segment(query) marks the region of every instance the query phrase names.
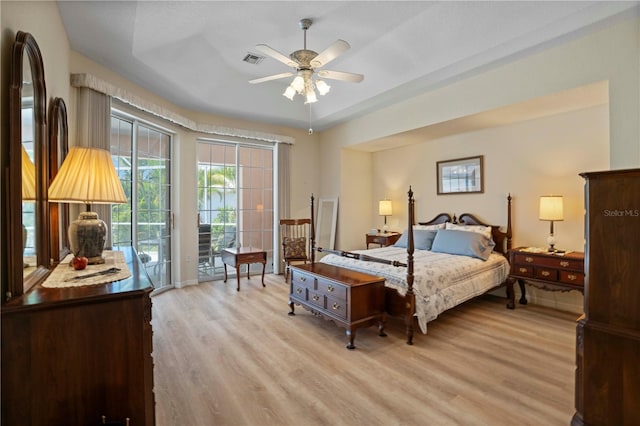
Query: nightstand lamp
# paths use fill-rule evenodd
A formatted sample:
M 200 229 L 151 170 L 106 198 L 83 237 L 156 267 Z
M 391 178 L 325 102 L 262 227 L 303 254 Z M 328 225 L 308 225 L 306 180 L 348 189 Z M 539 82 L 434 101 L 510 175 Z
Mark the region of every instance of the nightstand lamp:
M 55 177 L 49 188 L 49 202 L 78 203 L 86 203 L 86 211 L 80 213 L 78 219 L 70 224 L 68 231 L 71 252 L 76 256 L 83 256 L 88 258 L 89 264 L 97 264 L 106 262 L 102 256 L 108 230 L 104 221 L 98 218 L 97 213 L 90 211 L 91 204 L 127 203 L 127 199 L 116 171 L 110 154 L 107 150 L 95 148 L 72 147 Z
M 539 204 L 539 220 L 550 221 L 550 233 L 547 239 L 549 245 L 548 252 L 554 252 L 558 251 L 554 247 L 556 242 L 554 234 L 554 221 L 563 221 L 563 196 L 541 196 Z
M 382 200 L 380 201 L 379 202 L 379 214 L 380 216 L 384 216 L 384 221 L 383 232 L 386 233 L 388 232 L 387 221 L 387 216 L 393 215 L 392 214 L 392 204 L 391 200 Z

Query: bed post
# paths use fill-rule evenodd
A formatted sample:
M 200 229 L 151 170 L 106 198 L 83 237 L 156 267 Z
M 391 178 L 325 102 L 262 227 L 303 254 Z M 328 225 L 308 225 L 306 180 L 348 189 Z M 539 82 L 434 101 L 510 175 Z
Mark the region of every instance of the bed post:
M 511 206 L 512 198 L 509 192 L 507 199 L 508 203 L 508 214 L 507 223 L 506 240 L 507 238 L 506 247 L 506 252 L 508 253 L 511 248 L 512 231 L 511 218 L 512 204 Z
M 511 204 L 512 198 L 509 192 L 507 199 L 508 204 L 507 217 L 507 229 L 505 235 L 506 242 L 507 243 L 503 244 L 504 250 L 504 254 L 509 260 L 509 252 L 511 248 L 512 229 L 511 220 L 511 214 L 512 206 Z M 505 284 L 507 296 L 507 302 L 506 307 L 509 309 L 515 309 L 515 296 L 514 287 L 515 279 L 507 277 Z
M 413 332 L 413 327 L 415 308 L 415 296 L 413 291 L 414 273 L 413 255 L 414 251 L 413 226 L 415 213 L 414 212 L 414 205 L 413 192 L 410 185 L 408 193 L 408 226 L 407 234 L 408 238 L 407 243 L 407 290 L 405 298 L 406 308 L 405 319 L 407 339 L 407 344 L 412 346 Z
M 309 245 L 310 243 L 310 257 L 311 263 L 315 263 L 315 235 L 314 212 L 314 197 L 312 193 L 311 195 L 310 206 L 311 210 L 311 214 L 310 218 L 311 222 L 310 227 L 310 237 L 309 235 L 310 240 Z

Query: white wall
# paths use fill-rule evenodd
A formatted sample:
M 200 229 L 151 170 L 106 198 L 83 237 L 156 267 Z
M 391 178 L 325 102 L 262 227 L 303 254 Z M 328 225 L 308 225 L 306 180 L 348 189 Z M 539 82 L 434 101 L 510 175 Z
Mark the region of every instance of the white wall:
M 550 223 L 537 220 L 538 196 L 551 194 L 564 196 L 565 220 L 555 226 L 559 248 L 578 250 L 583 249 L 583 179 L 579 176 L 579 172 L 607 169 L 609 164 L 608 107 L 603 105 L 515 124 L 456 135 L 401 148 L 372 154 L 374 174 L 373 179 L 373 197 L 375 201 L 391 195 L 395 214 L 387 221 L 396 230 L 401 231 L 406 228 L 406 189 L 412 184 L 416 200 L 416 215 L 418 220 L 429 220 L 442 211 L 459 215 L 464 212 L 470 212 L 493 224 L 506 225 L 506 195 L 511 192 L 513 200 L 514 244 L 545 247 Z M 436 161 L 466 157 L 484 155 L 484 194 L 437 195 L 436 176 Z M 381 226 L 383 220 L 378 216 L 375 207 L 370 209 L 371 225 Z M 387 174 L 381 170 L 393 170 Z M 396 208 L 401 211 L 396 216 Z

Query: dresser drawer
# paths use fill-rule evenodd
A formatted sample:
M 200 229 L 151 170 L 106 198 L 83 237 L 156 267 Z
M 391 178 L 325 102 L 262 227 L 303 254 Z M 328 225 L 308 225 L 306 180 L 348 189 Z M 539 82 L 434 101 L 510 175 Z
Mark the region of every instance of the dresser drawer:
M 383 245 L 387 243 L 387 239 L 386 237 L 376 236 L 370 236 L 368 242 L 370 243 Z
M 523 265 L 532 264 L 539 266 L 547 266 L 551 268 L 565 269 L 568 270 L 583 271 L 583 262 L 582 260 L 553 255 L 539 256 L 528 254 L 514 254 L 514 263 Z
M 347 297 L 347 289 L 345 286 L 338 284 L 333 281 L 321 279 L 318 279 L 317 284 L 317 291 L 329 297 L 340 300 L 346 303 Z
M 295 284 L 292 284 L 291 296 L 297 298 L 301 300 L 307 300 L 308 295 L 308 291 L 306 287 L 293 283 Z
M 314 290 L 315 284 L 315 277 L 307 275 L 294 270 L 291 270 L 291 296 L 303 301 L 308 300 L 310 291 Z
M 560 257 L 546 257 L 537 259 L 536 263 L 540 265 L 548 266 L 554 268 L 570 270 L 581 271 L 583 270 L 583 262 L 579 260 L 571 259 Z
M 242 255 L 242 259 L 243 263 L 261 263 L 265 261 L 265 258 L 263 253 L 252 253 L 250 254 L 244 254 Z
M 532 264 L 536 262 L 536 257 L 529 254 L 516 254 L 512 257 L 514 258 L 514 263 L 517 264 L 524 264 L 522 265 Z
M 559 281 L 566 283 L 580 285 L 584 285 L 584 274 L 578 272 L 566 271 L 559 271 L 560 275 Z
M 525 277 L 533 277 L 533 268 L 532 266 L 522 265 L 513 265 L 512 270 L 512 274 Z
M 291 281 L 293 286 L 298 286 L 303 288 L 307 288 L 314 289 L 315 287 L 315 277 L 301 273 L 295 270 L 291 270 Z
M 326 311 L 343 319 L 347 319 L 347 305 L 345 299 L 341 300 L 327 296 L 326 301 L 327 302 Z
M 558 271 L 554 269 L 548 268 L 540 268 L 536 267 L 535 269 L 534 267 L 534 278 L 535 278 L 548 281 L 557 281 L 558 279 Z
M 326 305 L 325 304 L 325 296 L 317 291 L 309 289 L 308 292 L 308 296 L 307 301 L 311 304 L 319 308 L 324 309 L 325 309 Z

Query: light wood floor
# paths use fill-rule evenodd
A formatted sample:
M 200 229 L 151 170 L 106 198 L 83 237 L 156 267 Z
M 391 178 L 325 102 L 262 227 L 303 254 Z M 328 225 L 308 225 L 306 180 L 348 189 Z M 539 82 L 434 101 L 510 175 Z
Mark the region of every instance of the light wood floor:
M 355 351 L 347 351 L 345 331 L 297 306 L 296 316 L 288 316 L 288 290 L 282 276 L 266 275 L 264 289 L 258 276 L 241 280 L 241 292 L 235 292 L 235 278 L 225 284 L 220 281 L 165 292 L 153 297 L 154 367 L 157 426 L 245 425 L 568 425 L 573 414 L 575 340 L 575 315 L 535 306 L 518 307 L 513 311 L 505 309 L 503 299 L 486 295 L 444 313 L 429 325 L 429 335 L 416 334 L 413 347 L 406 345 L 402 324 L 398 319 L 389 319 L 386 338 L 377 337 L 376 327 L 358 330 Z

